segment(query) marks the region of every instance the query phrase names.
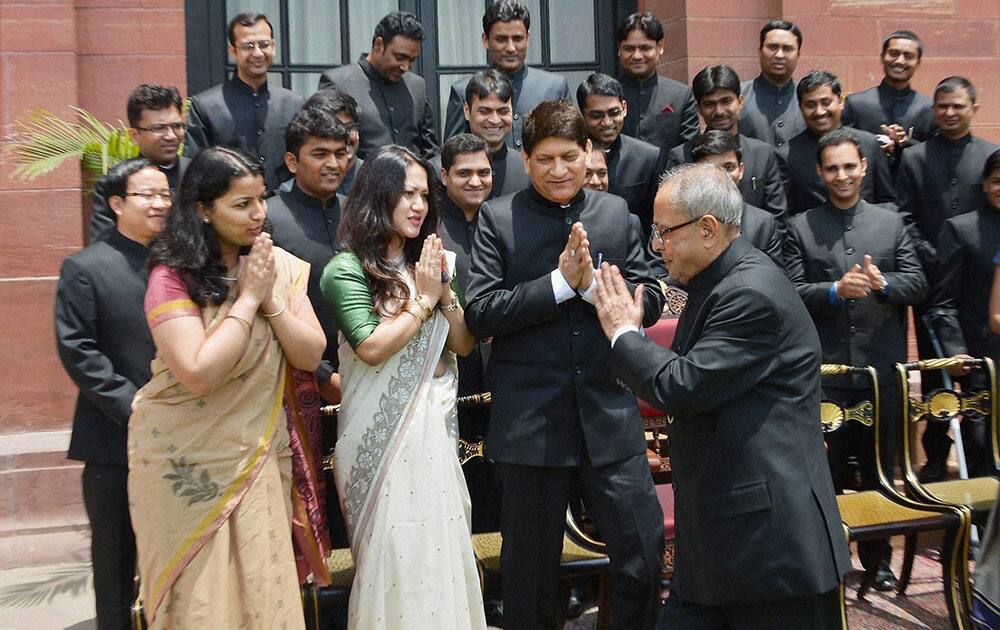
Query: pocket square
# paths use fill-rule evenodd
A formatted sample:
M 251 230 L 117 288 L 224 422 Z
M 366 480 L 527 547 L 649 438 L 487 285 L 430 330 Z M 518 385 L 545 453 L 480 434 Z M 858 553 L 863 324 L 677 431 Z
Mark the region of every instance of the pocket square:
M 672 113 L 675 111 L 669 103 L 667 103 L 663 108 L 660 113 Z

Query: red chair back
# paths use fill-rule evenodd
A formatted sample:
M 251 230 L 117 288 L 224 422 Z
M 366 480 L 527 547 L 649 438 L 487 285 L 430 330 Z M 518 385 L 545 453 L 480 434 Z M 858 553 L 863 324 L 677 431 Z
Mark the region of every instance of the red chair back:
M 663 316 L 651 327 L 645 329 L 645 335 L 656 343 L 662 347 L 669 348 L 675 335 L 678 318 L 673 316 Z M 642 417 L 647 418 L 659 417 L 664 415 L 663 411 L 656 408 L 640 398 L 637 397 L 638 406 Z

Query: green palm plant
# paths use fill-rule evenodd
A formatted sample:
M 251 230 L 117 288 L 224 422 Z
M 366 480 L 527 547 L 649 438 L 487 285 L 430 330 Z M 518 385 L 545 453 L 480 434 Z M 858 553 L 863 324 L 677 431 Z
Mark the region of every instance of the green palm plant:
M 15 122 L 18 130 L 7 138 L 6 147 L 17 166 L 14 172 L 15 177 L 31 180 L 55 170 L 68 159 L 78 157 L 88 186 L 118 162 L 138 156 L 139 148 L 131 139 L 125 126 L 119 120 L 118 127 L 102 122 L 85 110 L 74 107 L 78 121 L 67 121 L 47 109 L 34 110 L 18 118 Z

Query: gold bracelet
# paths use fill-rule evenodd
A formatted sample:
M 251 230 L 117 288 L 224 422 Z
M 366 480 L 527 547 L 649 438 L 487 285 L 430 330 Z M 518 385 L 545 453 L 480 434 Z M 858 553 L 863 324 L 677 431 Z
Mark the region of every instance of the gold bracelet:
M 275 313 L 269 314 L 262 312 L 263 317 L 268 318 L 273 318 L 278 316 L 282 314 L 286 309 L 286 305 L 284 301 L 282 301 L 282 305 Z
M 416 302 L 422 308 L 423 314 L 423 321 L 426 321 L 430 319 L 432 315 L 432 309 L 428 302 L 427 298 L 423 294 L 419 294 L 412 301 Z
M 239 316 L 231 313 L 226 315 L 224 319 L 232 318 L 246 325 L 248 334 L 252 329 L 252 323 L 244 318 Z
M 421 315 L 415 312 L 410 308 L 404 308 L 402 312 L 412 316 L 417 322 L 419 328 L 427 321 L 421 317 Z

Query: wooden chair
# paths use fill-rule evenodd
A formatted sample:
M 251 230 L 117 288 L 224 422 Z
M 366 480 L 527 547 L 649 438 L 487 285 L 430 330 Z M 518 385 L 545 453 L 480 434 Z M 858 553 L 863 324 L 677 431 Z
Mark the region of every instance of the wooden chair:
M 896 535 L 910 536 L 927 531 L 943 531 L 942 568 L 945 598 L 953 629 L 969 628 L 969 583 L 967 562 L 970 520 L 970 514 L 967 508 L 915 500 L 897 492 L 882 466 L 879 439 L 880 414 L 877 376 L 875 368 L 825 364 L 821 368 L 821 376 L 826 377 L 863 374 L 868 375 L 871 397 L 847 409 L 833 401 L 824 400 L 821 404 L 821 418 L 824 432 L 834 432 L 853 420 L 870 426 L 878 479 L 877 489 L 838 495 L 837 501 L 844 527 L 849 541 L 883 540 Z M 863 600 L 873 582 L 880 559 L 874 559 L 858 592 L 858 598 Z M 905 566 L 896 591 L 904 595 L 909 578 L 909 568 Z
M 923 501 L 963 506 L 971 510 L 974 523 L 984 525 L 990 510 L 996 501 L 1000 484 L 1000 451 L 998 447 L 998 405 L 996 372 L 994 362 L 988 358 L 967 360 L 944 358 L 896 365 L 902 398 L 901 462 L 907 495 Z M 954 416 L 976 413 L 985 416 L 991 449 L 993 470 L 992 475 L 967 479 L 948 480 L 923 484 L 918 480 L 916 457 L 910 446 L 916 424 L 923 421 L 948 423 Z M 925 393 L 918 397 L 910 394 L 909 373 L 951 368 L 961 365 L 987 371 L 989 386 L 987 390 L 976 392 L 960 392 L 949 388 Z

